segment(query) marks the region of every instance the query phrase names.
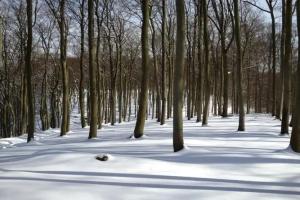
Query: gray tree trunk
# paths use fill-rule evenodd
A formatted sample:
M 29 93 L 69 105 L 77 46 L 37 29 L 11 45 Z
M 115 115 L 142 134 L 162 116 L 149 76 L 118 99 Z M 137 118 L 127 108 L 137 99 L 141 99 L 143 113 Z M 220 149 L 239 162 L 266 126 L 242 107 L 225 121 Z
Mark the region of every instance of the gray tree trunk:
M 241 44 L 240 25 L 239 6 L 239 0 L 234 0 L 234 11 L 235 31 L 235 38 L 237 49 L 237 84 L 238 100 L 239 120 L 238 131 L 245 131 L 245 121 L 244 102 L 243 94 L 242 81 L 242 63 Z
M 70 110 L 69 103 L 69 76 L 67 64 L 67 35 L 66 31 L 65 10 L 65 5 L 66 1 L 65 0 L 61 0 L 60 3 L 60 18 L 59 22 L 60 32 L 60 59 L 62 71 L 63 92 L 62 113 L 62 118 L 61 131 L 60 135 L 63 136 L 69 131 L 69 108 Z

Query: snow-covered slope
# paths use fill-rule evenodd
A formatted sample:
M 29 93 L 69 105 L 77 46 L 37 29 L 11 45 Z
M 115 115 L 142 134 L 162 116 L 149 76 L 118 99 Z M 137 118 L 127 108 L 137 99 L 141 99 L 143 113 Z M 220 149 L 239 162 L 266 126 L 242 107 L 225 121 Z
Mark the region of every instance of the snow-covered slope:
M 114 126 L 104 125 L 103 129 L 99 131 L 99 138 L 88 140 L 88 128 L 82 130 L 79 126 L 78 116 L 73 116 L 71 132 L 67 137 L 59 137 L 59 129 L 51 130 L 37 134 L 35 143 L 26 144 L 25 136 L 18 138 L 0 140 L 0 182 L 0 200 L 7 200 L 103 200 L 130 199 L 146 200 L 217 199 L 227 200 L 240 199 L 300 199 L 300 156 L 291 152 L 287 149 L 289 141 L 288 137 L 278 136 L 280 128 L 280 122 L 267 115 L 247 115 L 246 132 L 236 132 L 238 117 L 232 117 L 225 119 L 218 117 L 212 117 L 209 121 L 209 126 L 203 127 L 193 121 L 185 121 L 184 126 L 186 149 L 178 153 L 172 153 L 172 122 L 168 120 L 166 125 L 161 126 L 153 120 L 148 120 L 145 130 L 146 136 L 141 139 L 129 139 L 134 127 L 134 122 L 125 123 Z M 102 162 L 95 159 L 96 155 L 104 153 L 109 155 L 108 161 Z

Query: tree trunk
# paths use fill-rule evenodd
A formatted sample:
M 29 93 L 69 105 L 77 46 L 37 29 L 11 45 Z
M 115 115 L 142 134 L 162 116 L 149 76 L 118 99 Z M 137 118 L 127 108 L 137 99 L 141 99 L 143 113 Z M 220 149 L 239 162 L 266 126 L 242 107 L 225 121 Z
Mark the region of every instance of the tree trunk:
M 197 118 L 196 122 L 200 122 L 202 119 L 201 115 L 202 115 L 202 75 L 202 45 L 201 41 L 202 35 L 202 27 L 203 13 L 202 4 L 202 0 L 198 0 L 198 6 L 197 10 L 198 14 L 198 42 L 197 40 L 198 52 L 197 56 L 198 58 L 198 71 L 199 69 L 197 88 Z
M 203 7 L 202 5 L 203 12 L 204 32 L 203 36 L 204 44 L 204 54 L 205 52 L 204 59 L 204 69 L 205 81 L 204 79 L 205 93 L 204 97 L 205 99 L 203 113 L 203 118 L 202 125 L 207 125 L 208 123 L 209 110 L 210 100 L 211 85 L 210 80 L 209 57 L 209 45 L 208 26 L 208 20 L 207 5 L 207 1 L 205 0 L 203 2 Z
M 45 67 L 44 71 L 42 84 L 41 89 L 41 93 L 40 110 L 40 117 L 42 125 L 42 130 L 44 131 L 49 129 L 48 111 L 47 100 L 47 71 L 48 57 L 48 53 L 45 54 L 47 54 L 45 60 Z
M 284 66 L 285 48 L 285 42 L 286 22 L 285 24 L 286 16 L 286 0 L 285 0 L 283 1 L 282 2 L 282 28 L 280 42 L 280 71 L 279 88 L 279 92 L 278 90 L 276 99 L 277 101 L 276 106 L 277 104 L 276 111 L 276 118 L 281 120 L 283 101 L 283 93 L 284 87 L 283 89 L 284 81 L 284 77 L 283 73 L 284 69 L 283 64 Z
M 157 122 L 160 122 L 161 120 L 161 108 L 160 93 L 158 73 L 157 64 L 156 45 L 155 47 L 156 36 L 156 32 L 154 24 L 153 18 L 150 18 L 151 25 L 152 31 L 152 37 L 151 44 L 152 48 L 153 60 L 154 74 L 155 78 L 156 96 L 156 112 Z
M 272 116 L 275 116 L 277 106 L 279 106 L 276 103 L 276 68 L 276 27 L 274 14 L 272 5 L 270 8 L 272 23 Z
M 107 7 L 106 10 L 106 14 L 107 16 L 106 21 L 107 19 L 106 23 L 108 31 L 107 39 L 108 39 L 109 57 L 110 75 L 110 81 L 109 96 L 110 120 L 111 125 L 115 125 L 116 117 L 116 85 L 117 69 L 114 70 L 113 55 L 113 48 L 111 32 L 111 26 L 112 26 L 109 20 L 111 20 L 111 14 L 109 10 L 111 8 Z
M 289 114 L 290 94 L 290 79 L 291 63 L 290 59 L 291 53 L 291 48 L 292 28 L 292 0 L 287 0 L 286 3 L 286 10 L 285 31 L 285 51 L 284 55 L 283 72 L 283 77 L 284 75 L 283 82 L 283 92 L 284 96 L 283 101 L 282 114 L 281 133 L 282 135 L 290 133 L 289 132 Z
M 21 134 L 25 133 L 27 130 L 27 124 L 28 112 L 27 93 L 27 87 L 26 72 L 26 68 L 24 71 L 24 74 L 22 78 L 22 100 L 21 121 Z
M 162 100 L 162 104 L 161 115 L 160 124 L 163 125 L 165 124 L 166 106 L 166 67 L 166 47 L 165 43 L 166 33 L 166 0 L 162 0 L 162 39 L 162 67 L 161 71 L 162 79 L 162 90 L 161 94 Z
M 174 152 L 180 151 L 184 148 L 183 133 L 183 120 L 182 111 L 183 105 L 184 83 L 184 77 L 183 79 L 184 71 L 184 55 L 185 33 L 185 21 L 184 0 L 176 0 L 177 23 L 176 46 L 176 58 L 174 70 L 173 89 L 173 144 Z
M 123 95 L 123 79 L 122 62 L 122 45 L 120 40 L 119 53 L 120 51 L 119 56 L 119 82 L 118 86 L 119 84 L 118 99 L 118 105 L 119 117 L 118 122 L 121 123 L 122 121 L 122 112 L 123 106 L 122 108 L 123 103 L 122 99 Z
M 191 116 L 189 117 L 193 118 L 195 113 L 195 105 L 196 99 L 195 101 L 196 91 L 196 85 L 197 87 L 196 78 L 196 70 L 195 63 L 196 57 L 197 35 L 197 14 L 194 14 L 193 31 L 193 35 L 192 42 L 193 40 L 192 49 L 192 53 L 191 51 L 192 59 L 192 66 L 191 73 L 192 71 L 191 78 L 191 101 Z
M 174 30 L 173 29 L 173 24 L 174 24 L 171 16 L 170 15 L 172 14 L 169 14 L 169 18 L 168 37 L 168 92 L 167 97 L 168 95 L 167 106 L 167 119 L 169 119 L 171 117 L 172 113 L 172 90 L 173 84 L 172 86 L 173 74 L 174 56 L 173 50 L 174 42 L 173 36 L 172 34 Z
M 294 113 L 293 119 L 294 117 L 292 133 L 290 143 L 292 150 L 296 152 L 300 153 L 300 104 L 299 106 L 300 98 L 300 85 L 299 87 L 300 81 L 300 51 L 298 48 L 298 55 L 297 74 L 297 83 L 299 84 L 296 84 L 296 103 L 294 111 L 293 115 Z M 300 2 L 298 1 L 296 2 L 297 18 L 297 26 L 298 34 L 300 34 Z M 298 40 L 298 46 L 300 46 L 300 40 Z
M 225 39 L 226 41 L 225 34 L 224 32 L 221 36 L 222 55 L 223 67 L 224 84 L 223 93 L 223 106 L 222 115 L 223 117 L 227 117 L 228 115 L 228 68 L 227 53 L 225 45 Z
M 89 139 L 97 137 L 97 128 L 98 106 L 97 97 L 96 78 L 97 72 L 95 64 L 95 58 L 96 50 L 95 46 L 96 42 L 94 34 L 94 1 L 92 0 L 88 0 L 88 30 L 89 58 L 89 69 L 90 89 L 90 107 L 91 111 L 90 112 L 90 122 Z
M 141 37 L 142 49 L 142 71 L 141 90 L 139 96 L 139 106 L 137 115 L 137 119 L 134 131 L 134 136 L 135 138 L 139 138 L 143 136 L 145 122 L 146 118 L 148 94 L 148 73 L 149 69 L 148 64 L 149 57 L 148 52 L 148 39 L 149 17 L 149 0 L 142 0 L 142 11 L 143 15 L 142 26 L 142 33 Z
M 33 96 L 32 85 L 31 81 L 32 75 L 32 64 L 31 60 L 32 48 L 32 0 L 27 0 L 27 33 L 27 44 L 25 62 L 26 71 L 27 93 L 28 113 L 28 133 L 27 142 L 29 142 L 34 139 L 35 123 L 35 114 Z
M 192 57 L 191 50 L 192 44 L 190 32 L 189 19 L 189 11 L 187 7 L 185 8 L 186 20 L 185 26 L 186 24 L 186 30 L 187 50 L 186 52 L 187 68 L 185 72 L 186 74 L 186 115 L 188 120 L 192 119 L 191 118 L 191 96 L 191 63 Z
M 237 49 L 237 80 L 238 100 L 239 120 L 238 131 L 245 131 L 245 123 L 244 100 L 243 96 L 242 79 L 242 62 L 241 45 L 240 26 L 239 7 L 239 0 L 234 0 L 234 9 L 235 33 L 235 37 Z
M 59 25 L 60 29 L 60 59 L 62 71 L 63 92 L 62 107 L 62 118 L 61 131 L 60 135 L 63 136 L 69 131 L 69 126 L 68 122 L 69 116 L 69 108 L 70 110 L 69 103 L 69 79 L 67 63 L 67 35 L 66 31 L 65 12 L 65 6 L 66 0 L 61 0 L 60 3 L 60 21 Z
M 105 92 L 104 83 L 104 68 L 102 72 L 100 61 L 100 49 L 101 33 L 101 29 L 103 18 L 104 17 L 100 18 L 99 13 L 99 6 L 100 2 L 98 1 L 96 1 L 96 8 L 95 14 L 96 12 L 97 28 L 97 39 L 96 44 L 97 42 L 96 51 L 96 56 L 97 80 L 97 84 L 96 82 L 97 87 L 98 113 L 98 129 L 102 129 L 103 114 L 102 110 L 104 110 L 103 106 L 104 96 L 104 90 Z
M 81 121 L 81 125 L 83 129 L 86 125 L 85 114 L 85 103 L 84 82 L 84 68 L 83 64 L 84 48 L 85 33 L 84 26 L 84 8 L 85 0 L 82 0 L 82 4 L 80 8 L 81 17 L 80 22 L 80 62 L 80 73 L 79 92 L 79 102 Z

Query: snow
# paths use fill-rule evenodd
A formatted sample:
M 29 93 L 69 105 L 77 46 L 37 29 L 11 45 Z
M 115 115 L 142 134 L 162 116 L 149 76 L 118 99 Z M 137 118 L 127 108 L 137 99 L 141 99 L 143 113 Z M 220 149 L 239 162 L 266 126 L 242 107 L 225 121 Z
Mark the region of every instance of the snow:
M 117 126 L 104 125 L 103 129 L 98 132 L 99 138 L 88 140 L 88 128 L 80 129 L 79 117 L 73 115 L 71 127 L 72 132 L 66 137 L 59 137 L 59 129 L 54 129 L 36 134 L 36 140 L 26 145 L 26 135 L 18 138 L 0 139 L 0 200 L 57 200 L 61 199 L 84 200 L 113 200 L 124 199 L 137 200 L 214 199 L 230 200 L 235 199 L 243 200 L 264 199 L 280 200 L 285 199 L 300 199 L 300 155 L 292 152 L 288 149 L 289 136 L 279 136 L 280 128 L 280 122 L 265 114 L 253 114 L 246 117 L 246 132 L 237 132 L 237 115 L 229 118 L 211 117 L 208 126 L 204 127 L 196 123 L 194 119 L 190 121 L 184 120 L 185 150 L 173 154 L 172 143 L 172 120 L 167 120 L 166 126 L 161 126 L 153 120 L 148 120 L 145 129 L 146 136 L 139 139 L 130 139 L 135 125 L 134 121 L 115 125 Z M 108 155 L 109 159 L 104 162 L 94 159 L 98 155 Z

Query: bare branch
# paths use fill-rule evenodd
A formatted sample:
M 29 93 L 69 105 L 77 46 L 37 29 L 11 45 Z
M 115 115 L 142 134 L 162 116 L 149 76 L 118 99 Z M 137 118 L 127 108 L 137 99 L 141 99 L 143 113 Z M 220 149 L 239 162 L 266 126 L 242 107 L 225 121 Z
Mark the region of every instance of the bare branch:
M 245 0 L 243 0 L 243 2 L 251 5 L 255 7 L 264 12 L 270 13 L 270 11 L 266 10 L 255 4 L 249 1 Z

